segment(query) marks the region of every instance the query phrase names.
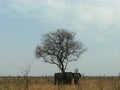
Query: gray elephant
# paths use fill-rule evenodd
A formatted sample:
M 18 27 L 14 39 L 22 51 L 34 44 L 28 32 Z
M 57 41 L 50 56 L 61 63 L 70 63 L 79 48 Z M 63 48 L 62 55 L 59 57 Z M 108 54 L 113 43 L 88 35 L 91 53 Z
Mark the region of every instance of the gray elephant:
M 79 73 L 74 73 L 74 84 L 78 84 L 79 80 L 81 76 L 81 74 Z
M 65 78 L 64 83 L 67 84 L 71 85 L 73 78 L 73 73 L 71 72 L 65 72 Z
M 64 78 L 62 73 L 55 73 L 54 76 L 54 82 L 55 86 L 57 83 L 58 85 L 63 83 L 63 78 Z
M 54 76 L 54 82 L 55 86 L 57 83 L 58 85 L 61 84 L 67 84 L 71 85 L 73 77 L 73 73 L 71 72 L 66 72 L 64 73 L 55 73 Z

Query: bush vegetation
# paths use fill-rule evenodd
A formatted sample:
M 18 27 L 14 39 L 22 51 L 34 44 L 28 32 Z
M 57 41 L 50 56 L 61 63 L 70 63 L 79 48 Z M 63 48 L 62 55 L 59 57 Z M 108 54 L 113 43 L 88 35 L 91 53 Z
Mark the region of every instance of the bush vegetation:
M 54 85 L 54 81 L 53 77 L 49 77 L 45 76 L 46 77 L 42 76 L 44 77 L 28 77 L 29 79 L 29 83 L 28 81 L 26 85 L 26 79 L 25 81 L 24 77 L 0 77 L 0 90 L 26 90 L 27 85 L 26 87 L 27 84 L 28 86 L 28 90 L 120 90 L 120 77 L 82 77 L 80 80 L 78 85 L 75 85 L 73 82 L 71 86 L 69 85 Z

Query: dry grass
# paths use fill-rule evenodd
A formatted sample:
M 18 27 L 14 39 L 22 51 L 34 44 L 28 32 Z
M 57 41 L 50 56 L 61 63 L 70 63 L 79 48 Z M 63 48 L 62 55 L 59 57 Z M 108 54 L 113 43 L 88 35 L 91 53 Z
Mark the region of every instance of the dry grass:
M 80 80 L 78 85 L 74 85 L 74 84 L 73 82 L 71 86 L 69 85 L 54 85 L 54 81 L 52 77 L 29 77 L 29 90 L 120 90 L 120 77 L 82 77 Z M 1 77 L 0 80 L 0 90 L 25 90 L 25 83 L 24 78 L 20 77 L 16 78 L 18 77 Z

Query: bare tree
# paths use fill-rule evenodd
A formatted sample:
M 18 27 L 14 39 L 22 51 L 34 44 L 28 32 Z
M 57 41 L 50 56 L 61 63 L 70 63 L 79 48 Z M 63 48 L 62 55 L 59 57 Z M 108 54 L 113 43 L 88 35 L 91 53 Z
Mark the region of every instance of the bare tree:
M 23 74 L 24 84 L 24 90 L 29 90 L 29 75 L 28 77 L 31 67 L 32 63 L 28 65 L 25 69 L 18 66 L 17 67 L 21 70 Z
M 60 69 L 62 73 L 64 73 L 69 62 L 75 61 L 78 60 L 79 56 L 85 51 L 86 51 L 86 47 L 85 49 L 84 46 L 81 42 L 77 41 L 75 41 L 75 36 L 76 34 L 72 32 L 68 31 L 64 29 L 58 29 L 58 30 L 53 32 L 49 32 L 48 34 L 43 35 L 42 40 L 42 41 L 41 45 L 37 46 L 36 49 L 35 53 L 37 58 L 42 58 L 44 62 L 57 65 L 59 69 Z

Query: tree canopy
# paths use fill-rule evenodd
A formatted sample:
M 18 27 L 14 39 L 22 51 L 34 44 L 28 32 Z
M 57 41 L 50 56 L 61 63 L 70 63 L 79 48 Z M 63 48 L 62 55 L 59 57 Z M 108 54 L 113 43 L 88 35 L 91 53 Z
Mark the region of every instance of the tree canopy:
M 76 41 L 75 39 L 75 35 L 77 35 L 73 32 L 71 32 L 67 30 L 63 29 L 59 29 L 56 31 L 50 32 L 44 35 L 43 34 L 42 41 L 41 45 L 37 46 L 35 52 L 36 57 L 38 58 L 42 58 L 44 62 L 57 65 L 59 69 L 60 69 L 62 73 L 64 73 L 67 67 L 68 63 L 74 61 L 78 60 L 79 56 L 87 49 L 83 47 L 85 46 L 79 41 Z

